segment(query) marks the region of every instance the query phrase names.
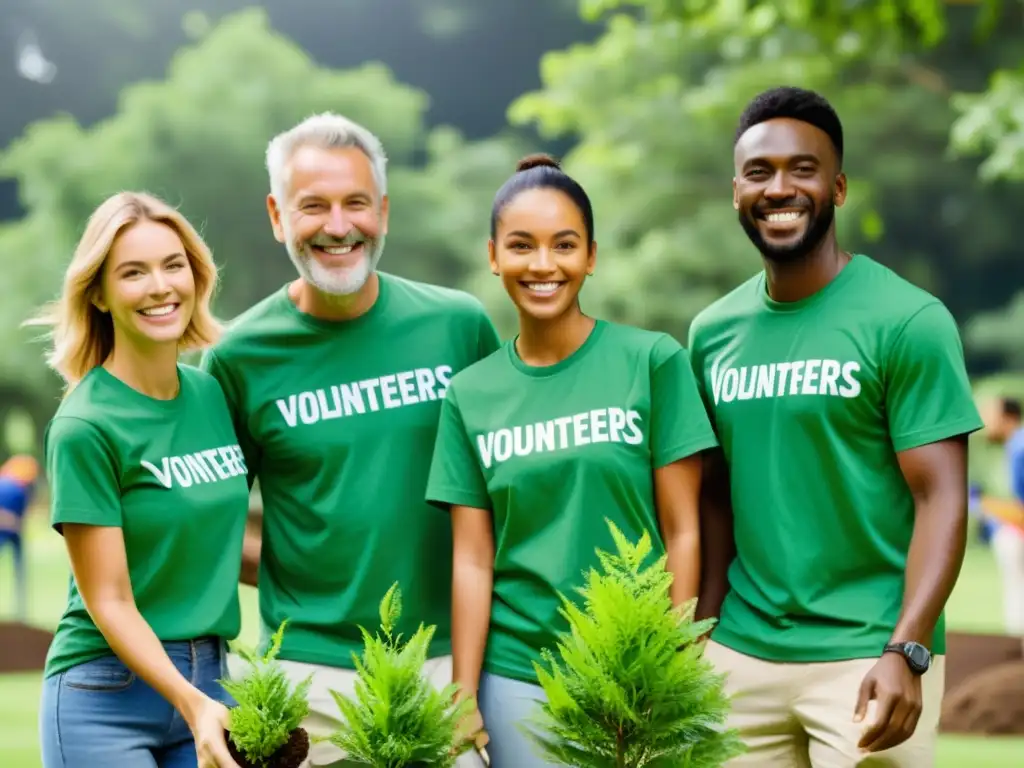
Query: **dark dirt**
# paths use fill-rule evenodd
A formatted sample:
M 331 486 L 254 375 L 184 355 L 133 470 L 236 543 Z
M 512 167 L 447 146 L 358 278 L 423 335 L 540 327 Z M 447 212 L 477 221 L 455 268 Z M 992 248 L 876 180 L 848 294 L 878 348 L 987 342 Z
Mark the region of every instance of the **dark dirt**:
M 54 635 L 50 632 L 19 623 L 9 622 L 0 622 L 0 649 L 4 649 L 0 656 L 0 673 L 31 672 L 40 671 L 44 668 L 47 652 Z
M 1024 661 L 1004 663 L 987 669 L 969 679 L 946 697 L 943 708 L 942 729 L 947 732 L 1001 735 L 1024 735 Z
M 1024 735 L 1024 639 L 1010 636 L 949 633 L 947 641 L 946 672 L 946 690 L 940 726 L 942 733 Z
M 277 750 L 263 766 L 257 766 L 248 761 L 236 750 L 228 735 L 228 746 L 232 757 L 241 768 L 298 768 L 307 757 L 310 747 L 310 742 L 308 734 L 302 727 L 291 732 L 288 742 Z

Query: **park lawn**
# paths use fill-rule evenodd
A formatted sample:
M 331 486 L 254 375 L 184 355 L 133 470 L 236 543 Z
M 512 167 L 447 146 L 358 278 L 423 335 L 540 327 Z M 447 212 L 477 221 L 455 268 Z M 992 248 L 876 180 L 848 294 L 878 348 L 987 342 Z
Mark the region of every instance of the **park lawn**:
M 0 764 L 5 768 L 39 768 L 37 721 L 40 674 L 0 675 Z M 33 515 L 28 527 L 31 623 L 48 628 L 54 627 L 61 616 L 66 598 L 68 567 L 61 539 L 49 529 L 43 516 Z M 948 609 L 949 624 L 952 629 L 979 632 L 1000 632 L 1002 628 L 998 573 L 990 551 L 972 545 Z M 1024 757 L 1024 739 L 1010 738 L 944 736 L 940 737 L 939 757 L 936 768 L 1008 768 L 1021 764 Z M 249 587 L 242 587 L 243 621 L 242 642 L 255 643 L 258 631 L 256 591 Z M 13 607 L 11 589 L 11 567 L 6 558 L 0 564 L 0 620 L 10 615 Z

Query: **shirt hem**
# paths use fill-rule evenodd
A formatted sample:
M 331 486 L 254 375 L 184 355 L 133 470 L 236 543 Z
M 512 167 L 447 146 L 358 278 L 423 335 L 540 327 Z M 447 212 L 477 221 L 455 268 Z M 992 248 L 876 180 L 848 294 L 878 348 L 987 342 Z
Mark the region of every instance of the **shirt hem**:
M 894 450 L 898 452 L 909 450 L 946 439 L 972 433 L 983 427 L 975 417 L 965 417 L 945 424 L 916 431 L 892 438 Z
M 698 440 L 694 440 L 680 445 L 670 450 L 662 452 L 653 462 L 655 470 L 661 468 L 680 460 L 694 455 L 702 451 L 718 447 L 719 443 L 714 436 L 707 436 Z
M 115 652 L 108 646 L 101 648 L 95 648 L 88 652 L 82 652 L 74 656 L 52 661 L 48 660 L 44 663 L 44 667 L 42 676 L 45 680 L 81 665 L 108 656 L 116 656 Z M 217 638 L 229 642 L 237 636 L 237 632 L 233 634 L 212 632 L 205 634 L 200 634 L 189 638 L 167 639 L 158 638 L 162 644 L 188 642 L 205 638 Z
M 361 656 L 364 651 L 363 642 L 355 643 L 344 655 L 344 661 L 340 664 L 342 653 L 328 653 L 306 652 L 299 650 L 292 651 L 283 647 L 276 658 L 285 661 L 355 671 L 355 665 L 352 655 Z M 451 645 L 450 641 L 435 642 L 431 644 L 426 658 L 431 659 L 451 655 Z
M 820 643 L 812 648 L 795 649 L 791 646 L 771 646 L 757 642 L 738 634 L 717 628 L 712 631 L 710 639 L 719 644 L 746 656 L 771 663 L 794 664 L 827 663 L 882 657 L 883 649 L 889 638 L 889 633 L 877 642 L 832 646 Z M 943 655 L 945 651 L 945 637 L 940 635 L 932 650 L 933 655 Z
M 426 501 L 436 506 L 463 506 L 485 509 L 490 509 L 490 500 L 486 497 L 475 496 L 472 492 L 450 487 L 442 487 L 438 489 L 432 489 L 426 496 Z
M 113 519 L 101 517 L 96 515 L 95 509 L 72 507 L 62 507 L 55 509 L 50 521 L 51 526 L 59 531 L 59 526 L 66 524 L 73 524 L 90 525 L 100 527 L 108 527 L 123 528 L 123 521 L 119 516 Z
M 536 686 L 539 686 L 538 678 L 534 672 L 524 674 L 521 670 L 505 666 L 499 663 L 485 661 L 483 668 L 485 672 L 500 677 L 506 678 Z

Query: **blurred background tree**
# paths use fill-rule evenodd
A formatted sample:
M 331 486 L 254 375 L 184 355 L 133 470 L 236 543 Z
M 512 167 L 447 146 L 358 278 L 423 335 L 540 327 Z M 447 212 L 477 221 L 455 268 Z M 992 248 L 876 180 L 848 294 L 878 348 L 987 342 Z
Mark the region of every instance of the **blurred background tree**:
M 414 278 L 468 289 L 484 299 L 506 336 L 515 327 L 511 307 L 486 265 L 487 220 L 492 195 L 526 151 L 553 151 L 586 186 L 595 201 L 600 268 L 583 295 L 588 311 L 666 331 L 683 340 L 695 313 L 760 267 L 729 205 L 732 139 L 738 115 L 753 93 L 786 82 L 819 89 L 833 101 L 845 123 L 851 196 L 838 218 L 844 245 L 870 254 L 942 298 L 963 324 L 971 373 L 978 377 L 1023 365 L 1024 273 L 1014 228 L 1024 211 L 1017 185 L 1023 176 L 1022 2 L 790 0 L 525 0 L 513 5 L 491 0 L 272 0 L 255 9 L 245 0 L 208 0 L 202 4 L 105 0 L 87 7 L 69 0 L 12 0 L 1 37 L 20 53 L 14 70 L 0 72 L 0 86 L 19 106 L 0 115 L 0 245 L 9 278 L 0 289 L 4 357 L 0 363 L 0 407 L 30 412 L 40 429 L 53 410 L 60 390 L 20 322 L 54 293 L 87 213 L 106 195 L 123 188 L 146 188 L 176 203 L 203 230 L 224 272 L 217 312 L 229 318 L 288 280 L 293 269 L 266 224 L 263 155 L 269 136 L 311 113 L 328 109 L 348 114 L 380 134 L 389 152 L 393 221 L 383 268 Z

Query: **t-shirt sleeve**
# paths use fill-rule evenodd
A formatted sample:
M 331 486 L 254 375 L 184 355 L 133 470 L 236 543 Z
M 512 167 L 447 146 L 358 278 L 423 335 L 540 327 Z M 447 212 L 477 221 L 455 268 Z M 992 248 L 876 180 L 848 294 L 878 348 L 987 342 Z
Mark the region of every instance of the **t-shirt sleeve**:
M 696 388 L 710 418 L 713 422 L 713 410 L 710 405 L 704 375 L 704 354 L 701 347 L 700 330 L 699 322 L 696 318 L 690 325 L 688 333 L 687 352 Z
M 926 306 L 911 317 L 900 331 L 891 346 L 887 359 L 885 407 L 887 411 L 890 436 L 894 449 L 899 452 L 979 430 L 983 424 L 975 403 L 966 370 L 961 340 L 955 320 L 941 303 L 935 302 Z
M 454 390 L 449 388 L 441 407 L 441 413 L 427 485 L 426 500 L 438 506 L 460 505 L 484 509 L 490 509 L 490 501 L 484 477 L 470 438 L 465 428 Z
M 482 359 L 488 356 L 497 350 L 501 345 L 500 338 L 494 325 L 487 313 L 481 308 L 478 315 L 478 359 Z
M 718 445 L 699 391 L 687 351 L 668 336 L 657 343 L 652 352 L 651 395 L 651 448 L 653 465 L 656 469 Z
M 51 498 L 51 524 L 60 533 L 64 523 L 84 524 L 108 527 L 121 527 L 122 515 L 119 462 L 109 442 L 95 425 L 82 419 L 58 416 L 51 422 L 46 435 L 46 466 Z
M 242 451 L 248 472 L 247 477 L 248 484 L 251 489 L 258 475 L 262 453 L 249 431 L 245 417 L 238 388 L 226 367 L 212 349 L 207 349 L 202 356 L 199 367 L 208 373 L 217 381 L 225 397 L 239 446 Z

